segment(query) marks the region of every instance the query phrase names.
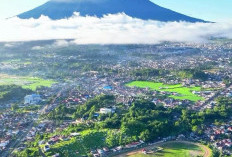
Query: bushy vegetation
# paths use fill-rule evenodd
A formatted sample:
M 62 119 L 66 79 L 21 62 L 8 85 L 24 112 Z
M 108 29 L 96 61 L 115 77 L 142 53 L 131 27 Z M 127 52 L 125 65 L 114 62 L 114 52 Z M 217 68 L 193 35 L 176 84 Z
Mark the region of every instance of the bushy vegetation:
M 85 104 L 78 106 L 76 111 L 74 115 L 76 119 L 77 118 L 84 118 L 88 117 L 90 119 L 94 117 L 94 113 L 99 111 L 101 109 L 99 108 L 107 107 L 111 107 L 115 104 L 114 100 L 114 96 L 110 95 L 105 95 L 101 96 L 97 96 L 97 97 L 86 102 Z
M 203 81 L 207 80 L 209 76 L 203 71 L 199 69 L 183 69 L 185 70 L 180 70 L 176 72 L 176 76 L 182 78 L 187 78 L 198 79 Z
M 37 147 L 32 147 L 34 148 L 30 148 L 23 150 L 23 151 L 18 153 L 17 156 L 20 157 L 30 157 L 28 156 L 33 157 L 40 156 L 39 152 L 39 148 Z
M 25 96 L 33 91 L 29 90 L 30 89 L 23 89 L 22 87 L 15 85 L 0 85 L 0 101 L 3 102 L 4 102 L 12 100 L 22 100 L 24 97 Z
M 157 77 L 170 73 L 169 71 L 160 69 L 136 69 L 138 70 L 131 71 L 130 75 L 132 76 L 139 77 Z
M 53 134 L 40 136 L 39 140 L 46 140 L 55 135 L 60 135 L 67 136 L 74 132 L 79 132 L 80 136 L 59 142 L 52 146 L 50 151 L 45 154 L 51 155 L 58 151 L 62 156 L 85 155 L 94 149 L 105 147 L 111 148 L 115 146 L 123 145 L 140 140 L 147 142 L 155 140 L 159 138 L 166 137 L 171 135 L 188 134 L 192 132 L 199 135 L 203 133 L 205 126 L 214 123 L 222 123 L 228 120 L 229 115 L 232 111 L 232 99 L 221 97 L 217 100 L 219 105 L 216 106 L 212 109 L 208 109 L 204 111 L 195 111 L 180 107 L 173 108 L 173 109 L 155 105 L 149 101 L 145 100 L 137 100 L 133 102 L 129 109 L 118 104 L 115 105 L 118 107 L 116 113 L 94 116 L 92 115 L 101 107 L 105 107 L 114 102 L 114 97 L 106 95 L 102 95 L 95 98 L 78 107 L 76 112 L 74 115 L 78 118 L 82 118 L 82 113 L 85 117 L 88 123 L 74 124 L 70 125 L 68 128 L 60 132 L 56 132 Z M 38 148 L 35 142 L 28 150 Z
M 178 79 L 178 78 L 183 79 L 189 78 L 190 79 L 199 79 L 203 81 L 207 80 L 209 76 L 209 75 L 204 72 L 204 69 L 209 69 L 213 67 L 203 66 L 202 66 L 194 69 L 181 69 L 177 71 L 160 69 L 137 69 L 130 72 L 130 75 L 134 77 L 139 78 L 145 79 L 153 77 L 159 78 L 160 77 L 169 77 L 173 79 L 173 78 Z M 206 68 L 207 67 L 209 68 Z
M 53 110 L 47 115 L 43 115 L 49 119 L 56 120 L 68 120 L 72 119 L 71 117 L 67 116 L 67 114 L 71 114 L 76 111 L 70 108 L 65 107 L 67 106 L 61 105 L 59 106 Z

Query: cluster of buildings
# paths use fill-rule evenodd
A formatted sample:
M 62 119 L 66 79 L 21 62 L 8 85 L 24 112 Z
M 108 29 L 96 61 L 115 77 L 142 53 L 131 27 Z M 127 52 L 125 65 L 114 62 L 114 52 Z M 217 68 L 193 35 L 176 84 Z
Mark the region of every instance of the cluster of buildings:
M 129 106 L 133 101 L 135 97 L 142 97 L 150 100 L 155 104 L 161 104 L 168 108 L 180 105 L 188 105 L 197 110 L 208 108 L 212 108 L 216 103 L 214 100 L 215 97 L 220 96 L 232 97 L 232 88 L 225 85 L 222 78 L 227 78 L 232 79 L 232 69 L 230 65 L 231 52 L 226 51 L 232 48 L 232 44 L 191 44 L 179 43 L 169 44 L 171 43 L 152 46 L 143 46 L 130 50 L 123 48 L 124 55 L 113 52 L 111 53 L 116 56 L 111 61 L 97 58 L 95 62 L 82 54 L 75 56 L 71 56 L 63 55 L 50 51 L 37 54 L 29 54 L 28 57 L 37 57 L 41 61 L 26 65 L 21 65 L 14 63 L 0 63 L 0 70 L 5 71 L 21 68 L 26 71 L 37 66 L 42 67 L 54 67 L 49 65 L 60 63 L 64 63 L 66 67 L 71 61 L 75 63 L 79 61 L 89 63 L 94 63 L 102 69 L 108 69 L 115 72 L 110 73 L 106 71 L 82 71 L 78 69 L 70 70 L 59 68 L 69 74 L 64 82 L 58 83 L 51 88 L 40 89 L 41 95 L 35 94 L 25 96 L 22 107 L 39 104 L 42 100 L 41 96 L 42 94 L 44 99 L 49 100 L 41 112 L 22 113 L 18 113 L 8 110 L 0 114 L 0 151 L 5 150 L 12 142 L 16 138 L 25 134 L 19 149 L 25 149 L 24 142 L 33 141 L 37 133 L 52 133 L 56 130 L 63 130 L 73 122 L 65 121 L 58 125 L 51 121 L 44 121 L 33 127 L 28 127 L 33 123 L 33 119 L 40 114 L 47 114 L 56 108 L 58 105 L 63 104 L 70 108 L 74 108 L 79 105 L 84 103 L 89 99 L 97 95 L 106 94 L 113 94 L 116 98 L 116 103 L 122 103 Z M 195 79 L 185 79 L 181 80 L 177 78 L 173 78 L 170 73 L 167 78 L 150 77 L 149 80 L 154 80 L 168 84 L 181 84 L 186 87 L 195 86 L 200 86 L 206 90 L 198 91 L 191 91 L 195 94 L 204 98 L 204 100 L 194 103 L 187 100 L 179 100 L 171 98 L 162 98 L 158 96 L 170 95 L 169 92 L 161 92 L 151 91 L 148 89 L 126 87 L 125 84 L 133 80 L 141 79 L 141 77 L 130 76 L 130 72 L 137 69 L 149 68 L 169 70 L 177 71 L 183 69 L 193 69 L 200 66 L 205 66 L 212 63 L 215 65 L 215 69 L 205 70 L 205 73 L 209 74 L 209 78 L 206 82 Z M 214 144 L 218 149 L 231 147 L 231 135 L 226 138 L 220 138 L 231 134 L 231 125 L 219 126 L 221 127 L 212 126 L 208 128 L 206 133 Z M 53 137 L 46 142 L 41 140 L 39 144 L 45 144 L 44 151 L 49 150 L 50 146 L 59 141 L 67 139 L 74 135 L 69 136 L 57 136 Z M 110 151 L 116 152 L 122 150 L 122 147 L 117 147 L 110 150 L 104 148 L 91 152 L 97 156 Z M 34 75 L 43 76 L 46 71 L 51 78 L 55 72 L 49 70 L 53 68 L 40 68 L 44 71 L 36 71 Z M 116 108 L 100 108 L 99 113 L 103 114 L 114 113 Z M 137 146 L 142 143 L 140 142 L 125 146 L 129 148 Z M 11 106 L 6 103 L 4 107 L 8 108 Z M 100 60 L 102 65 L 96 62 Z M 99 52 L 103 56 L 104 52 Z
M 38 125 L 29 127 L 25 135 L 22 139 L 20 145 L 18 145 L 16 150 L 18 151 L 23 150 L 26 148 L 26 144 L 25 143 L 31 142 L 35 140 L 36 136 L 36 134 L 40 134 L 41 135 L 46 132 L 46 133 L 51 134 L 55 132 L 56 131 L 61 131 L 68 127 L 71 123 L 72 122 L 64 122 L 60 125 L 58 126 L 52 121 L 44 120 L 46 121 L 41 121 Z M 42 149 L 46 152 L 47 151 L 50 149 L 50 145 L 53 145 L 58 142 L 62 140 L 67 140 L 74 135 L 66 136 L 57 136 L 57 135 L 52 137 L 46 141 L 43 140 L 38 142 L 39 145 L 44 145 Z
M 232 123 L 230 122 L 227 123 L 223 125 L 216 126 L 214 125 L 210 125 L 205 131 L 205 133 L 208 137 L 213 146 L 217 149 L 223 151 L 223 154 L 232 155 Z
M 28 131 L 28 127 L 32 124 L 33 120 L 36 116 L 36 113 L 30 112 L 25 113 L 23 112 L 18 112 L 18 113 L 9 109 L 8 109 L 4 111 L 6 112 L 0 114 L 0 150 L 2 150 L 2 151 L 6 149 L 8 145 L 13 144 L 15 140 L 16 139 L 21 136 L 26 132 Z M 41 98 L 39 95 L 33 94 L 31 95 L 29 95 L 25 96 L 24 100 L 24 104 L 29 105 L 34 105 L 38 104 L 41 100 Z M 33 128 L 29 133 L 27 137 L 29 139 L 35 135 L 35 132 L 33 132 Z M 23 106 L 25 105 L 19 105 L 19 107 Z
M 123 150 L 124 152 L 131 149 L 136 148 L 144 144 L 145 143 L 141 140 L 137 142 L 133 142 L 124 146 L 118 146 L 110 149 L 106 147 L 105 147 L 101 149 L 92 150 L 90 153 L 91 154 L 95 157 L 99 157 L 106 156 L 110 154 L 113 155 L 111 154 L 115 154 L 115 155 L 122 152 Z
M 22 113 L 16 113 L 10 110 L 6 110 L 4 113 L 0 114 L 0 150 L 2 151 L 6 149 L 8 145 L 10 145 L 18 136 L 22 135 L 24 131 L 26 131 L 29 124 L 31 123 L 34 116 L 34 114 L 32 113 L 26 113 L 28 114 Z

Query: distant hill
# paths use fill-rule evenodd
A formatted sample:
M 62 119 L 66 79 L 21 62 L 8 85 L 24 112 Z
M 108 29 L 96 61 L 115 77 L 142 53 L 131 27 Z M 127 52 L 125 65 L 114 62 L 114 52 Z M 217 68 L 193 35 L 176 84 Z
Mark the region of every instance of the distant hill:
M 199 22 L 205 22 L 202 20 L 198 19 L 187 16 L 173 11 L 159 6 L 155 4 L 148 0 L 52 0 L 34 9 L 24 13 L 17 16 L 23 19 L 34 18 L 38 18 L 42 15 L 47 16 L 54 20 L 59 19 L 68 18 L 72 16 L 74 12 L 80 12 L 80 16 L 87 16 L 85 15 L 101 17 L 106 14 L 114 14 L 123 12 L 129 16 L 145 20 L 155 20 L 167 22 L 168 21 L 176 21 Z

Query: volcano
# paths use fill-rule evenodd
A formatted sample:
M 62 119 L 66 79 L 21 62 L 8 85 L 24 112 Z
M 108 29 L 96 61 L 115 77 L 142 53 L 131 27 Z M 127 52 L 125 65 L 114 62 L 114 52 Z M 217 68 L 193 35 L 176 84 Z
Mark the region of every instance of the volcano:
M 147 20 L 154 20 L 166 22 L 171 21 L 175 21 L 198 22 L 205 22 L 202 20 L 187 16 L 168 9 L 162 7 L 155 4 L 149 0 L 52 0 L 34 9 L 18 15 L 18 17 L 24 19 L 33 18 L 37 19 L 42 15 L 47 16 L 52 19 L 55 20 L 61 19 L 68 18 L 72 16 L 74 12 L 79 12 L 81 16 L 90 16 L 103 17 L 104 15 L 111 14 L 124 13 L 129 16 L 140 19 Z

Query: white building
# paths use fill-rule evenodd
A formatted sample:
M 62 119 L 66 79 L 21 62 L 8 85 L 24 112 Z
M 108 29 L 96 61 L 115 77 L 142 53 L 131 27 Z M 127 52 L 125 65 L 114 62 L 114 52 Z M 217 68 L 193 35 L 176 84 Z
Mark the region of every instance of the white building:
M 1 141 L 0 144 L 0 148 L 4 149 L 9 143 L 9 141 Z
M 25 96 L 24 100 L 24 104 L 37 104 L 42 100 L 40 96 L 41 95 L 33 94 L 31 95 L 29 95 Z
M 232 97 L 232 92 L 228 93 L 225 95 L 228 97 Z
M 115 113 L 115 109 L 109 108 L 101 108 L 100 111 L 101 115 L 102 114 Z

